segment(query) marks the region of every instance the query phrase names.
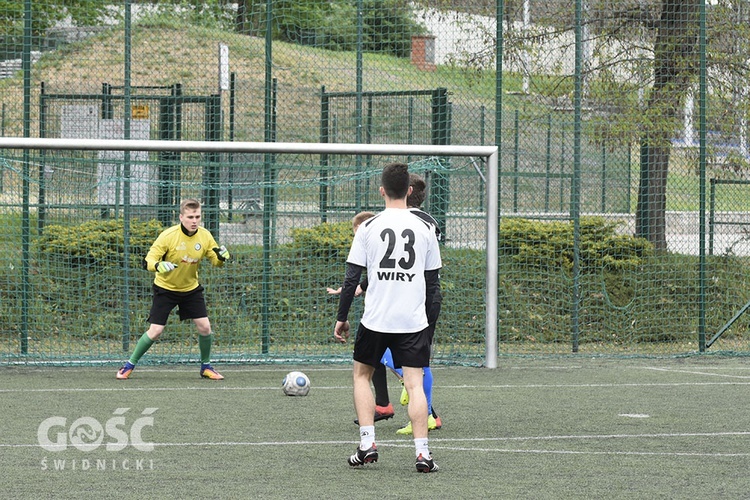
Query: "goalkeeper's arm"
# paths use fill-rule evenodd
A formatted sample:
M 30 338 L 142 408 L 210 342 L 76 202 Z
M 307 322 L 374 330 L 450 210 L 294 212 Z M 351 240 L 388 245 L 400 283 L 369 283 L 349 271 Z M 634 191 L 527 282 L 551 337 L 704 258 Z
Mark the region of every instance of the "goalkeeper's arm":
M 216 259 L 214 263 L 216 265 L 222 265 L 230 259 L 230 254 L 226 247 L 223 245 L 220 247 L 213 247 L 213 251 L 215 255 Z

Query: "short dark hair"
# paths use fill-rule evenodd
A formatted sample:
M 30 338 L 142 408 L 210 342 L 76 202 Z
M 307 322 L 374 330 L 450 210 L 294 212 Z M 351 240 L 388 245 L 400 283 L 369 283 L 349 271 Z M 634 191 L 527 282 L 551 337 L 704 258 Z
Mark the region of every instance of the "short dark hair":
M 386 165 L 383 170 L 381 178 L 381 184 L 387 196 L 392 199 L 401 199 L 406 197 L 409 187 L 409 174 L 407 164 L 397 162 Z
M 412 191 L 407 198 L 407 205 L 410 207 L 420 208 L 424 201 L 426 194 L 426 184 L 423 178 L 416 174 L 409 173 L 410 185 L 412 187 Z

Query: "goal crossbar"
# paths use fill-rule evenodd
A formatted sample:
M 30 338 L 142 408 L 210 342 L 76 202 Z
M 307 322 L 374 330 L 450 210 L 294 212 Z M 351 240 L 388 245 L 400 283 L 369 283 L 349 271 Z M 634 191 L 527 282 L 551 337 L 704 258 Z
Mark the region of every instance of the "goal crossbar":
M 473 156 L 487 158 L 498 152 L 496 146 L 435 145 L 329 143 L 242 142 L 231 141 L 191 141 L 80 139 L 0 137 L 0 149 L 35 149 L 135 151 L 174 151 L 197 152 L 236 152 L 294 154 L 340 154 L 363 155 L 393 155 Z
M 312 154 L 387 155 L 406 156 L 410 155 L 456 157 L 479 157 L 485 159 L 487 166 L 486 189 L 487 193 L 486 290 L 485 349 L 485 368 L 497 368 L 497 293 L 499 205 L 499 186 L 498 163 L 499 151 L 497 146 L 379 144 L 330 143 L 241 142 L 229 141 L 183 141 L 35 138 L 0 137 L 0 149 L 46 150 L 151 151 L 172 151 L 218 153 Z

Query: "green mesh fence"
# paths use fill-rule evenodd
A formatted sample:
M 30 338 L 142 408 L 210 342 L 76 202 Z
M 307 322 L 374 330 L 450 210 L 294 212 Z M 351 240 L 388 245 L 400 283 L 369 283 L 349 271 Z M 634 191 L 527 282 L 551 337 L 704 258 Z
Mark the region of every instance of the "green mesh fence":
M 747 83 L 748 3 L 663 0 L 514 2 L 355 0 L 283 2 L 58 2 L 25 0 L 0 5 L 0 136 L 13 137 L 460 145 L 496 145 L 500 148 L 497 311 L 500 354 L 568 354 L 657 355 L 713 350 L 747 353 L 749 287 Z M 41 249 L 55 231 L 102 231 L 81 224 L 132 221 L 134 231 L 173 223 L 180 198 L 195 195 L 206 204 L 205 223 L 239 255 L 232 271 L 204 269 L 210 312 L 219 340 L 216 354 L 227 359 L 346 359 L 348 349 L 328 343 L 335 304 L 324 288 L 340 280 L 344 262 L 339 250 L 321 262 L 311 258 L 320 242 L 292 230 L 345 222 L 359 210 L 378 208 L 377 173 L 388 158 L 362 155 L 269 155 L 250 153 L 133 152 L 128 163 L 123 152 L 2 150 L 0 161 L 0 232 L 8 261 L 0 270 L 2 360 L 120 360 L 145 326 L 151 276 L 137 269 L 143 245 L 106 251 L 107 258 L 59 252 L 45 261 Z M 436 359 L 447 362 L 481 363 L 485 334 L 488 171 L 481 159 L 401 157 L 429 180 L 430 192 L 425 206 L 445 227 L 444 309 L 438 327 Z M 192 360 L 197 349 L 193 328 L 173 319 L 151 360 Z

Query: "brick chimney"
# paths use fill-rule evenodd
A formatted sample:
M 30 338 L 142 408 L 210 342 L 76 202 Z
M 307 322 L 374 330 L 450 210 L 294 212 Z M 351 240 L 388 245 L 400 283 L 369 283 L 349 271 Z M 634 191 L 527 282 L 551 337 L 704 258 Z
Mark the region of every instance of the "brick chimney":
M 411 63 L 415 65 L 419 69 L 423 71 L 435 71 L 435 36 L 431 35 L 414 35 L 411 39 Z

